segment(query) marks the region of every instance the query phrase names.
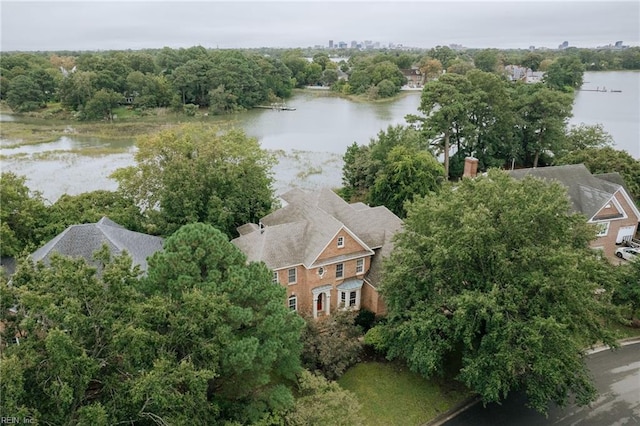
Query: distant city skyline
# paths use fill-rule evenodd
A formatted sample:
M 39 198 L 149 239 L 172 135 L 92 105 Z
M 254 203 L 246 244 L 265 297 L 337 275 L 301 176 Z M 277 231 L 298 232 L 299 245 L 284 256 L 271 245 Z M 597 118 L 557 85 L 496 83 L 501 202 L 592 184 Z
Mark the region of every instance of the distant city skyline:
M 460 45 L 469 48 L 556 48 L 565 41 L 576 47 L 599 47 L 621 41 L 630 46 L 640 46 L 640 1 L 576 1 L 537 2 L 522 0 L 484 2 L 480 1 L 453 2 L 416 1 L 412 2 L 330 1 L 319 2 L 311 1 L 279 2 L 271 1 L 233 2 L 211 1 L 73 1 L 4 1 L 0 3 L 1 26 L 0 47 L 1 51 L 108 50 L 202 46 L 209 48 L 285 48 L 327 46 L 330 39 L 337 43 L 370 40 L 374 43 L 402 45 L 406 47 L 429 48 L 439 45 Z

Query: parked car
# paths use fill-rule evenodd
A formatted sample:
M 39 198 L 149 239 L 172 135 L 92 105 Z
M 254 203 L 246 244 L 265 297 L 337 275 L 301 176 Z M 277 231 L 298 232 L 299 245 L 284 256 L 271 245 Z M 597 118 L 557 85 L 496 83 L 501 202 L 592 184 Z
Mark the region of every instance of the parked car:
M 628 247 L 623 247 L 616 249 L 615 254 L 618 257 L 625 260 L 631 260 L 636 259 L 637 256 L 640 256 L 640 249 L 636 248 Z

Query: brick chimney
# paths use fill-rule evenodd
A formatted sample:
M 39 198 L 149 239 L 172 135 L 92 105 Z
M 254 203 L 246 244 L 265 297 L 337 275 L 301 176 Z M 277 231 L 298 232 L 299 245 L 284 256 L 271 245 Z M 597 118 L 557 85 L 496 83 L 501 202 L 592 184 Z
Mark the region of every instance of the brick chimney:
M 478 163 L 478 159 L 473 157 L 466 157 L 465 160 L 464 168 L 463 177 L 475 178 L 477 174 Z

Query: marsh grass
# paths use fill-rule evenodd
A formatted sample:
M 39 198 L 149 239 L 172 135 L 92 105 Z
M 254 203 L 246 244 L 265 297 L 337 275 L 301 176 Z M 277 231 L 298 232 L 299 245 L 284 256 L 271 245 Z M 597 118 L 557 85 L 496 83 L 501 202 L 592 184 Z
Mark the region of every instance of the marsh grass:
M 310 164 L 312 163 L 305 163 L 305 164 L 301 166 L 305 168 L 296 174 L 297 178 L 301 180 L 305 179 L 312 175 L 318 174 L 322 174 L 323 171 L 321 167 L 315 167 Z
M 10 147 L 51 142 L 56 140 L 63 136 L 75 135 L 89 137 L 116 139 L 132 139 L 138 136 L 152 134 L 162 130 L 186 123 L 197 122 L 207 122 L 224 129 L 234 125 L 233 120 L 199 114 L 195 117 L 187 117 L 164 108 L 141 111 L 123 107 L 117 108 L 114 112 L 117 118 L 113 121 L 79 121 L 61 108 L 59 104 L 51 104 L 46 108 L 35 112 L 23 114 L 12 114 L 17 121 L 4 121 L 0 127 L 0 137 L 4 142 L 5 147 Z M 0 103 L 1 111 L 12 113 L 5 103 Z

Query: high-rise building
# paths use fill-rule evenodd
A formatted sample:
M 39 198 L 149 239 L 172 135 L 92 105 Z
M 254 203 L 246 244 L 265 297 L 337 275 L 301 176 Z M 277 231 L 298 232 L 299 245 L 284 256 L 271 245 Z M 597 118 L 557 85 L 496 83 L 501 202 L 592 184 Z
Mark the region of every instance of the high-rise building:
M 333 40 L 329 40 L 329 48 L 333 48 L 334 46 Z

